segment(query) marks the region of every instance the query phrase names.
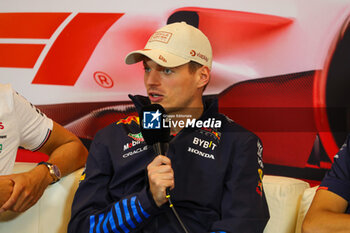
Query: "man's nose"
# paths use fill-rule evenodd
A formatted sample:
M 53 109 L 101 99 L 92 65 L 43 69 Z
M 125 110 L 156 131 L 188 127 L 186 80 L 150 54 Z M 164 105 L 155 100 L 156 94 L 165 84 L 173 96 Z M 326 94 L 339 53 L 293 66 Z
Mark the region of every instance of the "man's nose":
M 149 85 L 160 85 L 160 80 L 161 78 L 159 72 L 156 70 L 151 70 L 151 72 L 147 75 L 146 80 L 146 84 Z

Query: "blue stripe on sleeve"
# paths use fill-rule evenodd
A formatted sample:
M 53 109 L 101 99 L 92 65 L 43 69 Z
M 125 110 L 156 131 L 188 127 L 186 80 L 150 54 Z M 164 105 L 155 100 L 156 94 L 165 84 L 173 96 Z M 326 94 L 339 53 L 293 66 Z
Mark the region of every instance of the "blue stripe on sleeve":
M 135 196 L 131 198 L 131 208 L 134 216 L 138 223 L 141 223 L 142 221 L 141 217 L 140 217 L 135 204 L 136 197 Z
M 115 233 L 120 233 L 116 228 L 112 213 L 112 209 L 111 209 L 106 216 L 106 217 L 103 223 L 103 229 L 104 233 L 109 233 L 109 231 L 107 227 L 107 223 L 109 222 L 111 226 L 112 231 Z
M 112 208 L 108 214 L 109 216 L 108 215 L 110 226 L 111 226 L 111 230 L 115 233 L 120 233 L 117 229 L 113 216 L 112 212 Z
M 89 233 L 94 233 L 95 221 L 95 216 L 93 215 L 91 216 L 90 217 L 90 229 Z
M 131 218 L 127 205 L 127 199 L 124 199 L 123 201 L 123 205 L 125 216 L 125 218 L 127 222 L 133 229 L 136 228 L 136 227 Z
M 100 214 L 99 216 L 99 220 L 97 225 L 96 228 L 96 233 L 101 233 L 100 230 L 100 226 L 104 218 L 104 214 Z
M 128 229 L 123 222 L 123 220 L 121 210 L 119 204 L 119 203 L 118 201 L 115 205 L 116 213 L 118 220 L 119 225 L 124 232 L 127 233 L 130 231 Z
M 138 204 L 143 215 L 147 218 L 150 216 L 146 211 L 144 211 L 139 201 L 138 200 Z
M 107 223 L 109 219 L 109 217 L 111 213 L 111 212 L 111 211 L 107 213 L 109 214 L 107 214 L 102 226 L 103 226 L 103 229 L 104 233 L 108 233 Z

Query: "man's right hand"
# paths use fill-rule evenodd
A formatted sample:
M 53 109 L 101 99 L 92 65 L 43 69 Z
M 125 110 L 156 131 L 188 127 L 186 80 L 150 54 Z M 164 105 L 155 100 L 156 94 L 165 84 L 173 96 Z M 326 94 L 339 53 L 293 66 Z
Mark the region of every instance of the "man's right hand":
M 168 187 L 171 189 L 175 188 L 174 187 L 174 173 L 172 168 L 170 159 L 165 156 L 161 155 L 158 155 L 147 167 L 148 175 L 150 188 L 153 198 L 157 205 L 159 207 L 168 201 L 166 197 L 166 188 Z
M 11 179 L 5 178 L 4 178 L 0 176 L 0 207 L 9 199 L 12 193 L 14 185 L 14 183 Z

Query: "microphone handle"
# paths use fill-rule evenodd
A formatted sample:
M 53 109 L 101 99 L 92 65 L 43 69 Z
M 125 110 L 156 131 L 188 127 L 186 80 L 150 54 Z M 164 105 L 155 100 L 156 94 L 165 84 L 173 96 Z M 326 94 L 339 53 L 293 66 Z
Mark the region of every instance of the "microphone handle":
M 158 143 L 154 143 L 152 146 L 154 150 L 156 155 L 166 155 L 168 148 L 168 143 L 164 143 L 156 142 Z M 166 189 L 166 195 L 169 196 L 170 194 L 170 189 L 168 186 Z
M 168 199 L 169 205 L 175 216 L 185 233 L 189 233 L 189 232 L 184 224 L 181 219 L 179 215 L 175 209 L 174 204 L 173 206 L 172 200 L 170 196 L 170 189 L 168 186 L 166 189 L 166 198 Z M 156 142 L 158 143 L 154 143 L 152 146 L 154 150 L 156 155 L 164 155 L 166 156 L 168 149 L 168 143 L 164 143 Z
M 154 150 L 156 155 L 158 156 L 159 155 L 164 155 L 166 156 L 168 150 L 168 146 L 169 144 L 165 142 L 164 143 L 158 142 L 156 143 L 155 143 L 152 145 L 153 149 Z

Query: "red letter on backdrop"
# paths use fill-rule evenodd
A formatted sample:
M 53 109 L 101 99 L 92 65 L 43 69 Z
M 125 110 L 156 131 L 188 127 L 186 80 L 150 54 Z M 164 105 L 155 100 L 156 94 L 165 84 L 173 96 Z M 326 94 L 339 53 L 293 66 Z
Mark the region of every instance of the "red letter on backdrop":
M 62 85 L 73 86 L 76 82 L 91 55 L 98 43 L 105 33 L 123 14 L 109 13 L 79 13 L 65 28 L 58 37 L 45 58 L 35 77 L 32 82 L 34 84 L 41 84 Z

